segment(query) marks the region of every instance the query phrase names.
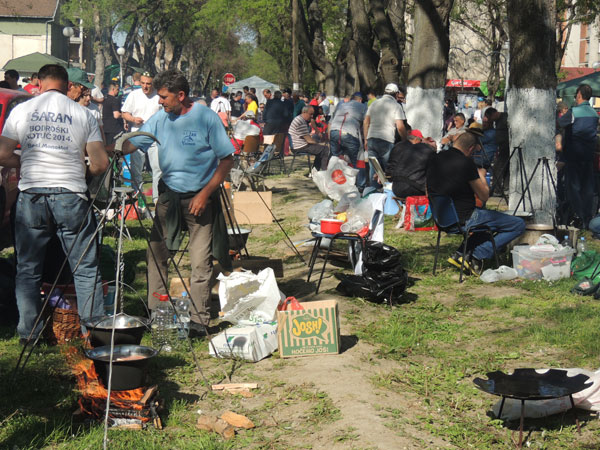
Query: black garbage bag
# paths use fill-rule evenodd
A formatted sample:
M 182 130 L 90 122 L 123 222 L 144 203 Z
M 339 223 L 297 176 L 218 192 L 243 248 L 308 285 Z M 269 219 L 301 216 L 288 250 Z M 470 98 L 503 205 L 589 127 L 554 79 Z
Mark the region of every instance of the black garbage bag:
M 364 248 L 363 259 L 363 275 L 344 275 L 336 289 L 343 295 L 354 297 L 361 297 L 375 303 L 382 303 L 387 300 L 394 302 L 399 301 L 404 293 L 408 282 L 408 275 L 401 265 L 401 254 L 397 249 L 383 243 L 372 241 L 367 241 Z

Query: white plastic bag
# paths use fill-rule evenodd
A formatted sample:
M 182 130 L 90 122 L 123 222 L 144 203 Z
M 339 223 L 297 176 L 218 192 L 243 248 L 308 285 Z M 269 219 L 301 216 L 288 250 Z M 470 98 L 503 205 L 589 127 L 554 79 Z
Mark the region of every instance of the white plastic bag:
M 515 269 L 504 265 L 502 265 L 496 269 L 488 269 L 484 271 L 480 277 L 482 281 L 490 283 L 499 281 L 504 280 L 510 280 L 517 278 L 518 274 Z
M 333 201 L 326 199 L 312 206 L 308 212 L 308 217 L 311 222 L 318 222 L 324 218 L 330 218 L 334 212 L 333 207 Z
M 257 323 L 274 321 L 276 317 L 277 305 L 287 297 L 279 291 L 273 270 L 269 268 L 265 268 L 257 274 L 248 271 L 234 272 L 227 276 L 221 274 L 217 277 L 220 281 L 219 290 L 219 297 L 221 310 L 224 314 L 222 319 L 235 324 L 242 322 L 247 323 Z
M 328 196 L 335 201 L 339 201 L 345 193 L 354 192 L 358 192 L 356 185 L 356 178 L 358 174 L 358 170 L 350 167 L 346 161 L 337 157 L 331 157 L 328 164 L 327 170 L 323 171 L 317 171 L 314 167 L 312 170 L 312 179 L 322 193 Z

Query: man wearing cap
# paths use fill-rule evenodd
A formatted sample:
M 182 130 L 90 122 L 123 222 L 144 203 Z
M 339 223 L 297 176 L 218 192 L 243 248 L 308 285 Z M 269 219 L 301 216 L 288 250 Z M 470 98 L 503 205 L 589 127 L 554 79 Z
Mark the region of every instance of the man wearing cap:
M 473 153 L 480 147 L 479 138 L 472 130 L 468 130 L 458 136 L 449 150 L 434 154 L 429 161 L 426 173 L 427 192 L 447 196 L 452 199 L 460 223 L 468 228 L 484 225 L 488 226 L 494 234 L 495 245 L 498 251 L 522 234 L 525 230 L 525 223 L 521 218 L 499 212 L 476 207 L 475 195 L 484 203 L 489 199 L 489 189 L 485 177 L 485 171 L 479 171 L 472 157 Z M 465 270 L 469 274 L 480 275 L 483 268 L 483 261 L 493 257 L 493 247 L 490 240 L 478 240 L 474 238 L 469 240 L 470 247 L 466 255 L 462 255 L 463 245 L 448 259 L 449 263 L 460 269 L 463 258 Z
M 96 226 L 87 195 L 85 155 L 89 157 L 89 172 L 94 175 L 102 174 L 109 165 L 98 123 L 89 110 L 70 100 L 65 94 L 70 83 L 67 72 L 62 66 L 52 64 L 43 66 L 38 73 L 42 93 L 28 101 L 15 106 L 5 124 L 0 141 L 0 165 L 7 167 L 20 167 L 19 195 L 15 215 L 15 249 L 17 256 L 16 297 L 20 316 L 17 330 L 22 343 L 30 337 L 36 338 L 41 330 L 43 321 L 34 326 L 41 309 L 40 288 L 45 252 L 50 239 L 56 235 L 67 252 L 76 287 L 78 313 L 83 320 L 103 313 L 103 300 L 101 282 L 97 275 L 98 259 L 98 246 L 92 240 Z M 21 148 L 20 158 L 14 152 L 19 144 Z
M 425 141 L 420 130 L 414 129 L 409 132 L 407 141 L 402 141 L 395 145 L 391 152 L 386 170 L 386 175 L 390 176 L 392 181 L 392 188 L 394 195 L 401 198 L 405 198 L 409 196 L 420 196 L 426 194 L 426 173 L 427 165 L 430 159 L 436 152 L 436 148 L 435 141 Z
M 398 86 L 393 83 L 389 83 L 385 88 L 383 96 L 375 101 L 369 106 L 365 117 L 363 126 L 364 130 L 363 136 L 366 150 L 368 150 L 369 157 L 375 157 L 385 172 L 387 162 L 395 141 L 395 133 L 398 132 L 403 141 L 407 139 L 407 131 L 404 124 L 405 116 L 402 106 L 396 102 L 396 94 L 399 90 Z M 374 179 L 375 171 L 372 166 L 370 169 L 370 185 L 374 188 L 380 188 L 379 183 Z
M 339 103 L 329 123 L 329 135 L 330 151 L 332 156 L 339 156 L 343 155 L 347 156 L 354 167 L 357 167 L 357 159 L 361 145 L 360 134 L 367 107 L 362 102 L 362 94 L 356 91 L 349 102 L 345 102 Z M 360 188 L 365 188 L 366 180 L 357 180 L 357 186 Z
M 88 81 L 87 73 L 81 69 L 72 67 L 72 68 L 67 69 L 68 79 L 68 85 L 67 96 L 74 101 L 78 101 L 82 94 L 84 87 L 89 89 L 93 89 L 93 84 Z
M 131 131 L 138 131 L 141 126 L 153 115 L 160 109 L 159 100 L 156 90 L 152 86 L 153 78 L 152 74 L 148 72 L 143 72 L 140 77 L 140 89 L 133 90 L 128 96 L 121 109 L 123 119 L 128 122 Z M 158 150 L 155 142 L 148 150 L 148 156 L 152 173 L 152 197 L 155 204 L 158 199 L 158 184 L 161 174 L 158 158 Z M 145 159 L 144 153 L 140 150 L 131 154 L 130 160 L 131 164 L 130 168 L 134 189 L 141 190 L 143 181 L 142 178 L 142 171 Z
M 124 130 L 123 127 L 123 121 L 121 117 L 121 102 L 117 97 L 119 90 L 119 86 L 115 82 L 109 83 L 108 94 L 103 103 L 102 113 L 104 134 L 105 134 L 106 145 L 110 145 L 115 142 L 115 137 Z

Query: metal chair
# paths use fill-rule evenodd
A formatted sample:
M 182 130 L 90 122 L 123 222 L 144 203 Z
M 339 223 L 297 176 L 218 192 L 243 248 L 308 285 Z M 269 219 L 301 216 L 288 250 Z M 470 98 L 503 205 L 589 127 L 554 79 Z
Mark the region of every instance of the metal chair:
M 293 156 L 290 168 L 288 174 L 288 175 L 292 173 L 295 160 L 297 156 L 301 157 L 306 156 L 307 158 L 309 173 L 311 171 L 313 164 L 311 161 L 312 154 L 300 151 L 294 151 L 291 137 L 288 133 L 289 147 L 291 152 Z
M 492 244 L 496 263 L 496 266 L 499 266 L 498 256 L 493 233 L 489 227 L 484 225 L 468 228 L 460 223 L 453 201 L 449 196 L 433 193 L 429 193 L 428 197 L 433 218 L 438 228 L 438 233 L 433 271 L 433 275 L 435 275 L 438 261 L 441 233 L 444 232 L 448 234 L 463 235 L 463 246 L 461 266 L 459 282 L 463 282 L 463 273 L 468 240 L 473 234 L 483 233 L 488 234 Z
M 239 168 L 235 168 L 231 170 L 231 175 L 232 185 L 234 190 L 239 190 L 246 179 L 252 190 L 257 192 L 258 183 L 262 184 L 263 191 L 266 191 L 266 187 L 264 181 L 265 176 L 263 174 L 265 170 L 269 165 L 271 161 L 275 158 L 275 150 L 276 148 L 274 144 L 270 144 L 265 148 L 263 152 L 257 160 L 243 169 Z
M 265 148 L 272 144 L 275 146 L 274 156 L 270 161 L 266 169 L 267 173 L 270 173 L 270 163 L 277 160 L 284 174 L 286 174 L 286 168 L 284 158 L 283 146 L 285 139 L 285 133 L 279 133 L 272 135 L 265 135 L 263 141 Z
M 309 270 L 307 278 L 307 282 L 310 282 L 311 275 L 319 252 L 322 240 L 326 238 L 330 240 L 326 255 L 323 264 L 318 283 L 317 284 L 315 294 L 318 293 L 333 243 L 337 239 L 349 241 L 349 250 L 352 266 L 355 267 L 357 262 L 357 257 L 354 245 L 358 242 L 364 249 L 364 243 L 370 239 L 383 211 L 376 210 L 373 215 L 369 226 L 369 230 L 364 238 L 356 233 L 342 232 L 334 234 L 326 234 L 318 232 L 312 232 L 312 235 L 315 239 L 315 243 L 309 261 Z

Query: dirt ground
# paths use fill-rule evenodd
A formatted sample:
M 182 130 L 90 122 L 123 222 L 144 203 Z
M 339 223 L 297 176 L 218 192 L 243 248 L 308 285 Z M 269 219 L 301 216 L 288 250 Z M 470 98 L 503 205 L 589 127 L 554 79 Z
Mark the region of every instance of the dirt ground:
M 342 351 L 340 355 L 295 358 L 283 360 L 271 357 L 244 369 L 234 381 L 251 376 L 263 386 L 276 386 L 268 397 L 285 398 L 291 386 L 299 386 L 310 391 L 326 393 L 340 416 L 334 421 L 319 421 L 307 429 L 305 421 L 309 406 L 301 402 L 279 403 L 273 411 L 272 420 L 290 422 L 293 429 L 295 424 L 303 430 L 300 437 L 293 430 L 288 437 L 280 436 L 274 448 L 306 448 L 323 449 L 327 448 L 388 449 L 449 448 L 449 444 L 412 426 L 410 422 L 418 419 L 420 408 L 418 398 L 377 388 L 372 380 L 379 375 L 400 369 L 398 363 L 375 357 L 373 346 L 355 337 L 356 316 L 363 320 L 375 320 L 378 309 L 369 304 L 358 305 L 337 294 L 334 289 L 338 282 L 333 273 L 340 270 L 343 264 L 328 264 L 319 294 L 313 294 L 323 260 L 318 260 L 310 283 L 306 282 L 308 269 L 284 241 L 268 245 L 261 241 L 278 230 L 278 225 L 254 226 L 248 244 L 250 255 L 284 258 L 285 276 L 277 282 L 284 295 L 293 295 L 302 301 L 338 299 L 341 323 Z M 311 179 L 296 172 L 294 176 L 269 180 L 266 185 L 274 191 L 273 210 L 283 227 L 288 229 L 290 220 L 308 222 L 307 213 L 312 206 L 323 198 Z M 243 400 L 244 408 L 256 414 L 265 400 L 262 394 L 257 397 Z M 390 422 L 390 411 L 401 411 L 405 424 L 400 430 Z M 311 237 L 307 228 L 302 227 L 289 238 L 296 243 Z M 297 247 L 307 263 L 311 244 Z M 350 272 L 347 265 L 344 272 Z

